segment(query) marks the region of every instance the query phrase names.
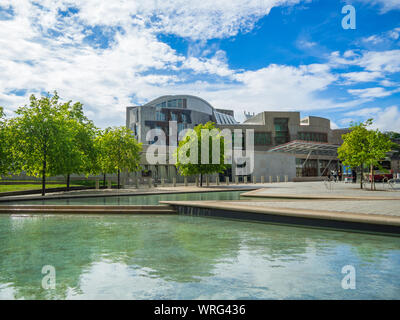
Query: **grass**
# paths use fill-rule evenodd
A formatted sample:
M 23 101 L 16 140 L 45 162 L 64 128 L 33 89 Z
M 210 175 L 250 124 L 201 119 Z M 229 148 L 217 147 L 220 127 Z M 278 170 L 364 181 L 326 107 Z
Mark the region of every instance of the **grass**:
M 40 190 L 42 186 L 41 183 L 37 183 L 37 180 L 35 184 L 31 183 L 34 181 L 17 180 L 13 180 L 16 182 L 27 182 L 23 184 L 7 185 L 0 184 L 0 193 L 3 192 L 21 191 L 28 190 Z M 70 182 L 70 187 L 95 187 L 95 180 L 74 180 Z M 55 188 L 65 188 L 67 183 L 58 183 L 56 184 L 46 184 L 46 189 Z M 100 187 L 104 185 L 102 179 L 100 182 Z M 112 182 L 112 186 L 118 185 L 114 182 Z
M 0 185 L 0 192 L 10 192 L 15 191 L 34 190 L 41 189 L 42 186 L 39 184 L 20 184 L 18 185 Z M 64 184 L 48 184 L 50 185 L 46 185 L 46 189 L 53 188 L 66 187 L 66 185 Z M 69 186 L 77 186 L 79 185 L 72 184 Z

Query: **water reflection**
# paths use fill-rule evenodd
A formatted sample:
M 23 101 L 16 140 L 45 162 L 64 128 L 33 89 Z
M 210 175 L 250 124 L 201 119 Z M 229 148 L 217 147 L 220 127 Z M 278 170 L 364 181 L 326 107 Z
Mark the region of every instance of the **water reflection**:
M 397 271 L 400 266 L 400 239 L 389 237 L 301 228 L 193 217 L 175 216 L 58 216 L 0 216 L 0 298 L 34 299 L 97 298 L 164 298 L 183 299 L 206 298 L 381 298 L 400 298 L 400 279 Z M 343 291 L 340 286 L 342 277 L 341 268 L 347 264 L 354 264 L 358 273 L 359 289 L 354 292 Z M 41 271 L 42 265 L 53 265 L 56 269 L 57 285 L 55 290 L 45 290 L 41 288 L 42 275 Z
M 126 196 L 98 197 L 64 199 L 57 199 L 37 200 L 17 202 L 10 202 L 7 204 L 37 204 L 60 205 L 155 205 L 159 204 L 159 201 L 192 201 L 215 200 L 240 200 L 240 195 L 243 191 L 225 191 L 223 192 L 214 192 L 192 193 L 161 194 L 147 195 Z

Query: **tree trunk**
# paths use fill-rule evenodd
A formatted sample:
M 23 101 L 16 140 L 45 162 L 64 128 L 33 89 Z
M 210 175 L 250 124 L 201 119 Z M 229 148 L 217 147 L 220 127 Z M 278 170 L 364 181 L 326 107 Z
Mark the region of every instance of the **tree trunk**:
M 67 184 L 66 182 L 67 187 L 67 191 L 71 190 L 70 189 L 70 174 L 67 174 Z
M 203 177 L 202 172 L 200 175 L 200 187 L 202 187 Z
M 46 181 L 46 157 L 44 157 L 45 159 L 43 162 L 42 171 L 42 196 L 45 196 Z
M 374 176 L 374 167 L 375 166 L 371 165 L 371 190 L 374 190 L 375 192 L 376 188 Z
M 103 186 L 106 187 L 106 175 L 104 172 L 103 179 Z
M 360 186 L 362 190 L 363 188 L 363 166 L 361 166 L 361 171 L 360 182 Z
M 118 168 L 118 176 L 117 189 L 120 189 L 120 171 Z

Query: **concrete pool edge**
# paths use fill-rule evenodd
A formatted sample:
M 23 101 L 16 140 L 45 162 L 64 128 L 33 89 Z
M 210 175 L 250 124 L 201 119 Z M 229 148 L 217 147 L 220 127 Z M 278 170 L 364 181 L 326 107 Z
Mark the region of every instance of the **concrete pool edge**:
M 237 220 L 256 221 L 261 222 L 303 226 L 308 227 L 318 227 L 349 230 L 378 233 L 393 234 L 400 237 L 400 217 L 395 216 L 366 214 L 349 212 L 338 212 L 322 210 L 299 209 L 270 207 L 253 207 L 231 202 L 201 201 L 195 201 L 191 202 L 185 201 L 160 201 L 160 204 L 167 204 L 171 206 L 176 210 L 178 214 L 183 214 L 203 216 L 225 218 Z
M 307 194 L 285 193 L 278 193 L 280 194 L 272 193 L 259 193 L 268 189 L 264 188 L 260 188 L 258 189 L 252 190 L 245 192 L 241 194 L 242 197 L 246 197 L 266 199 L 285 199 L 308 200 L 400 200 L 400 192 L 399 197 L 381 196 L 361 195 L 351 195 L 327 194 Z

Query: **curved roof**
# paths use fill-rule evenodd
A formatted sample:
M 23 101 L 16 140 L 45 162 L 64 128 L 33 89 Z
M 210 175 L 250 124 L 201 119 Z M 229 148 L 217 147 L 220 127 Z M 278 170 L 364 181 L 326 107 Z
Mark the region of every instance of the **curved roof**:
M 161 103 L 179 99 L 186 99 L 186 109 L 199 112 L 205 113 L 215 118 L 217 124 L 236 124 L 238 123 L 233 116 L 222 112 L 217 111 L 210 103 L 203 99 L 199 97 L 191 95 L 164 95 L 153 100 L 144 105 L 147 106 L 156 106 Z
M 214 109 L 208 102 L 201 98 L 195 96 L 189 95 L 165 95 L 153 100 L 146 104 L 146 105 L 151 106 L 156 106 L 164 102 L 182 99 L 186 99 L 186 109 L 199 112 L 205 113 L 209 115 L 213 115 Z
M 206 104 L 211 108 L 214 109 L 214 108 L 210 103 L 203 99 L 199 97 L 192 95 L 166 95 L 159 97 L 145 104 L 146 105 L 154 105 L 165 100 L 171 99 L 188 98 L 196 99 L 201 101 Z

